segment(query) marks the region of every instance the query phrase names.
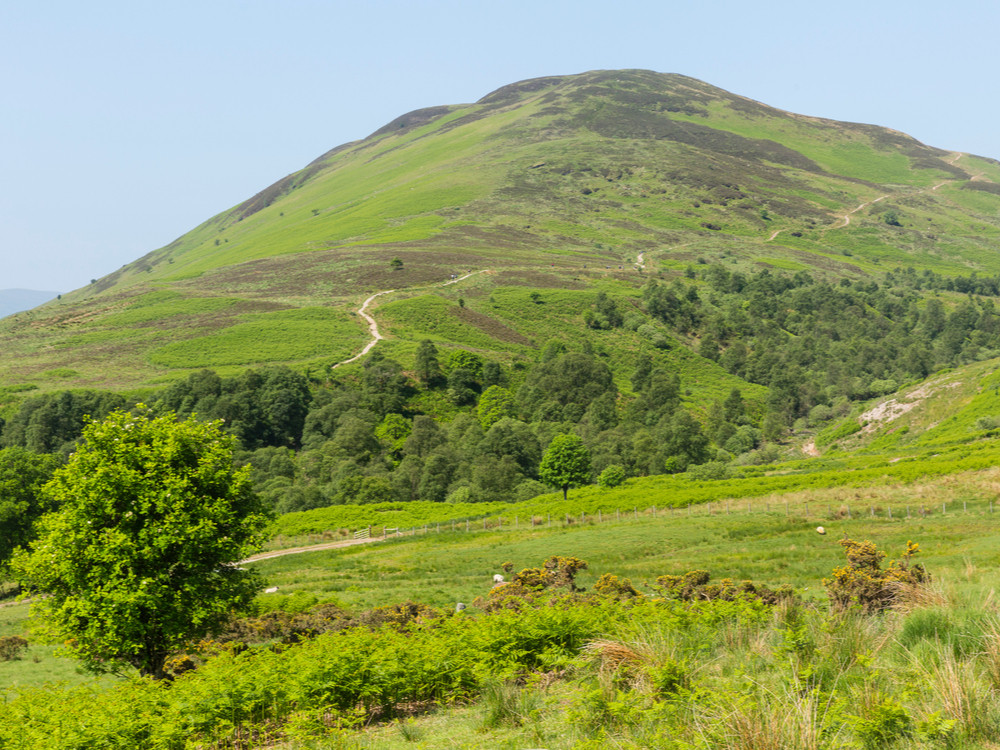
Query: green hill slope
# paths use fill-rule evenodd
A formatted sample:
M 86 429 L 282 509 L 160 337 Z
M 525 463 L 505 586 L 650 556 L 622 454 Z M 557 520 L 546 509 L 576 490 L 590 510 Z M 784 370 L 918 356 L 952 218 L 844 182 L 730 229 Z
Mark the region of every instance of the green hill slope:
M 573 76 L 533 79 L 499 89 L 473 104 L 437 107 L 406 114 L 361 141 L 345 144 L 166 246 L 51 304 L 1 322 L 0 385 L 129 388 L 167 381 L 204 366 L 230 372 L 249 365 L 277 362 L 316 368 L 347 358 L 367 341 L 367 325 L 353 313 L 365 296 L 386 289 L 420 290 L 424 298 L 385 297 L 390 335 L 401 349 L 425 336 L 509 359 L 540 345 L 546 337 L 574 337 L 579 321 L 554 315 L 557 306 L 514 303 L 525 290 L 558 290 L 564 304 L 577 304 L 598 288 L 631 296 L 647 277 L 711 261 L 743 268 L 809 269 L 828 276 L 862 279 L 902 265 L 947 275 L 1000 272 L 1000 259 L 992 250 L 1000 236 L 999 164 L 989 159 L 941 151 L 885 128 L 815 119 L 773 109 L 690 78 L 643 71 L 599 71 Z M 444 289 L 431 286 L 472 270 L 489 272 Z

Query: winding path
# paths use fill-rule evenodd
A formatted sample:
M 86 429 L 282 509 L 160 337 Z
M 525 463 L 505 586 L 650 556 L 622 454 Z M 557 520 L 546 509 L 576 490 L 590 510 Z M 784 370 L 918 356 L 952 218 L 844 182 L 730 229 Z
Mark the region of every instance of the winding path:
M 861 204 L 841 217 L 840 218 L 840 223 L 828 228 L 831 229 L 841 229 L 850 225 L 851 221 L 851 216 L 866 207 L 891 197 L 894 193 L 888 193 Z M 922 193 L 937 191 L 940 188 L 947 184 L 958 181 L 959 180 L 945 180 L 929 188 L 911 193 L 904 194 L 907 196 L 918 195 Z M 953 165 L 966 154 L 962 153 L 954 153 L 950 160 L 946 163 Z M 772 232 L 765 242 L 773 241 L 779 234 L 786 230 L 782 229 Z M 970 182 L 982 177 L 981 172 L 970 177 Z
M 358 354 L 335 364 L 333 368 L 353 362 L 365 356 L 378 342 L 384 338 L 380 332 L 376 321 L 367 311 L 372 302 L 378 297 L 402 290 L 391 289 L 378 292 L 372 295 L 365 300 L 357 312 L 367 323 L 371 339 Z M 471 272 L 463 276 L 445 281 L 439 285 L 444 286 L 457 283 L 474 275 L 486 272 L 490 269 L 484 269 L 477 271 Z

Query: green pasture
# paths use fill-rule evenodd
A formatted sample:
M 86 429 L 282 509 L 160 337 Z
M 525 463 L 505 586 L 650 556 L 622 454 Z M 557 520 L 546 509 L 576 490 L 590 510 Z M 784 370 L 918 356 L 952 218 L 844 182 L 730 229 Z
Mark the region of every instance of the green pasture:
M 855 504 L 852 518 L 828 518 L 827 506 L 814 501 L 807 517 L 800 500 L 791 505 L 788 515 L 783 502 L 775 500 L 766 511 L 762 500 L 750 514 L 742 504 L 709 513 L 702 507 L 691 515 L 678 511 L 616 519 L 609 513 L 602 524 L 593 517 L 581 524 L 529 527 L 522 518 L 518 530 L 508 525 L 502 530 L 451 531 L 448 523 L 408 536 L 339 549 L 294 554 L 252 564 L 279 593 L 260 596 L 267 607 L 280 607 L 284 597 L 314 597 L 319 601 L 333 601 L 353 609 L 414 601 L 452 609 L 457 601 L 469 603 L 488 594 L 494 576 L 505 562 L 513 562 L 516 570 L 537 565 L 551 555 L 578 557 L 588 562 L 590 568 L 577 579 L 588 587 L 606 571 L 646 584 L 665 574 L 681 574 L 694 569 L 708 570 L 716 578 L 750 579 L 774 586 L 789 582 L 810 598 L 823 598 L 822 579 L 844 560 L 839 538 L 871 539 L 892 556 L 902 553 L 909 539 L 920 543 L 922 560 L 931 573 L 958 585 L 989 589 L 1000 583 L 995 571 L 1000 563 L 1000 527 L 981 497 L 963 510 L 961 503 L 953 500 L 949 511 L 942 514 L 939 506 L 925 517 L 912 505 L 910 518 L 901 504 L 890 520 L 883 505 L 873 519 L 867 505 Z M 822 524 L 827 533 L 821 536 L 815 530 Z

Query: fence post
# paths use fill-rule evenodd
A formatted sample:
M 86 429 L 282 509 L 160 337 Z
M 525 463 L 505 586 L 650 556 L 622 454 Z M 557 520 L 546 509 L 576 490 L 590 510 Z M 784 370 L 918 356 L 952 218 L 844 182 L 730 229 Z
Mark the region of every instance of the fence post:
M 653 505 L 653 513 L 654 519 L 657 515 L 657 506 L 655 505 Z
M 452 529 L 453 533 L 455 530 L 455 521 L 453 518 L 451 522 Z
M 849 520 L 852 519 L 852 515 L 849 504 L 848 506 L 847 504 L 847 515 Z
M 786 517 L 789 515 L 789 503 L 786 497 L 785 503 Z
M 518 517 L 519 516 L 515 515 L 514 528 L 517 529 L 518 527 Z
M 942 514 L 943 516 L 946 512 L 945 502 L 942 502 Z
M 620 521 L 620 508 L 616 508 L 616 520 L 619 521 Z
M 893 518 L 892 513 L 892 507 L 890 506 L 888 506 L 888 518 L 891 520 Z
M 551 527 L 551 513 L 547 514 L 548 522 L 548 526 Z
M 469 532 L 470 530 L 470 522 L 468 518 L 466 521 L 466 531 Z
M 598 513 L 598 522 L 599 524 L 602 523 L 602 512 L 599 508 Z
M 871 517 L 873 517 L 875 516 L 874 509 L 873 505 L 870 505 L 870 513 Z
M 637 520 L 638 516 L 637 505 L 634 509 L 634 515 Z

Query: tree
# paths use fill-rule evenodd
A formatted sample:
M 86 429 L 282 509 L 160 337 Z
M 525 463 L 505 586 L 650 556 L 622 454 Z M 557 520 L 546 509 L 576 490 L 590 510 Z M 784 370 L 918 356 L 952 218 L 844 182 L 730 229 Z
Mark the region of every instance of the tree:
M 570 487 L 581 485 L 589 481 L 591 473 L 591 461 L 589 452 L 578 436 L 571 434 L 564 434 L 555 436 L 543 456 L 539 468 L 539 477 L 548 485 L 561 489 L 565 500 Z
M 431 386 L 440 380 L 442 376 L 439 362 L 437 358 L 438 350 L 430 340 L 426 339 L 419 344 L 416 352 L 415 367 L 415 372 L 418 378 L 427 386 Z
M 514 417 L 516 413 L 516 403 L 514 395 L 506 388 L 496 385 L 492 385 L 485 390 L 480 399 L 477 408 L 477 416 L 484 430 L 488 429 L 497 422 L 506 417 Z
M 4 569 L 15 548 L 28 543 L 34 538 L 34 526 L 40 516 L 54 508 L 41 496 L 40 489 L 51 477 L 59 461 L 54 455 L 36 454 L 20 448 L 14 447 L 0 450 L 0 572 Z
M 44 632 L 66 642 L 68 649 L 92 671 L 120 673 L 130 666 L 158 680 L 168 676 L 163 665 L 170 654 L 193 640 L 217 631 L 235 611 L 247 608 L 259 586 L 258 576 L 235 565 L 261 545 L 270 516 L 251 489 L 250 467 L 233 468 L 233 437 L 222 432 L 220 423 L 177 422 L 173 413 L 157 417 L 140 404 L 133 413 L 117 411 L 84 427 L 81 446 L 42 489 L 47 500 L 59 508 L 39 521 L 39 536 L 30 550 L 16 553 L 11 566 L 19 581 L 46 595 L 33 604 Z

